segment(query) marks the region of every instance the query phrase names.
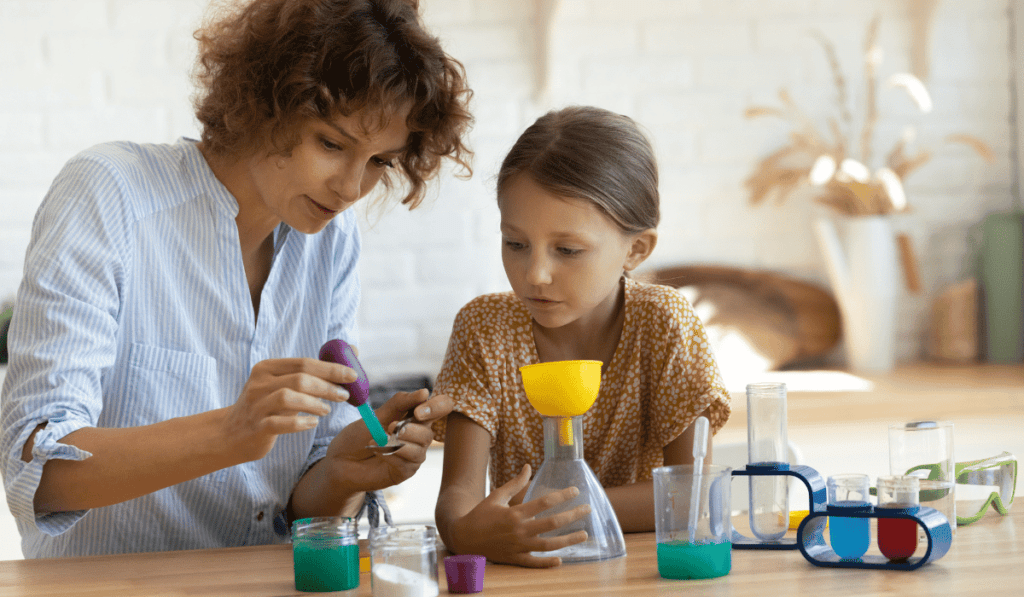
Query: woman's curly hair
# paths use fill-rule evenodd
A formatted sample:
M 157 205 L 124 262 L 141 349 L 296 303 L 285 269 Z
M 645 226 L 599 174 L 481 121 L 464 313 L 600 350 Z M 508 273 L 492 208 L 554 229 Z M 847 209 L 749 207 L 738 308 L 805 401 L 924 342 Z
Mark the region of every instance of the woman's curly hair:
M 219 12 L 194 34 L 200 45 L 195 77 L 201 90 L 194 101 L 204 146 L 216 155 L 240 157 L 266 145 L 272 153 L 288 154 L 298 142 L 298 125 L 309 118 L 325 120 L 366 110 L 377 115 L 377 125 L 383 128 L 397 108 L 412 105 L 406 123 L 410 131 L 409 143 L 395 165 L 410 183 L 402 203 L 414 209 L 423 199 L 426 183 L 438 173 L 443 158 L 450 158 L 469 176 L 471 153 L 462 140 L 473 120 L 467 108 L 472 93 L 467 86 L 464 66 L 444 52 L 438 39 L 424 31 L 415 0 L 256 0 Z M 390 190 L 394 181 L 385 175 L 383 185 Z

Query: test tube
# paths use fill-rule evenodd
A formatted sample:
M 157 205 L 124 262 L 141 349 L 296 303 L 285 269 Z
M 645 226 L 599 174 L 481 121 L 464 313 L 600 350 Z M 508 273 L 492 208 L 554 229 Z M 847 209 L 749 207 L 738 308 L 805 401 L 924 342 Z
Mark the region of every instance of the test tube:
M 870 520 L 866 518 L 837 516 L 845 512 L 865 512 L 871 509 L 869 498 L 869 476 L 862 474 L 843 474 L 829 477 L 827 481 L 828 504 L 827 508 L 828 512 L 838 514 L 828 518 L 830 543 L 833 550 L 840 559 L 858 559 L 866 553 L 870 543 Z
M 748 461 L 750 465 L 765 466 L 775 466 L 788 465 L 786 387 L 784 383 L 754 383 L 746 385 L 748 428 Z M 761 541 L 774 541 L 784 537 L 789 525 L 788 490 L 788 476 L 784 475 L 749 476 L 749 518 L 752 532 Z
M 918 525 L 915 520 L 878 517 L 877 538 L 879 551 L 892 562 L 904 562 L 914 554 L 918 544 Z M 916 514 L 919 510 L 919 479 L 914 476 L 878 476 L 877 485 L 878 509 L 899 509 L 908 514 Z

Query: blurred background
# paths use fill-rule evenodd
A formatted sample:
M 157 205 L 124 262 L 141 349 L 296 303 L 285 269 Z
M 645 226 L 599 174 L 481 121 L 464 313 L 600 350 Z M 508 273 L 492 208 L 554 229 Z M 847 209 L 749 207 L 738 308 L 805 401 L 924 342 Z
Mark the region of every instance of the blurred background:
M 660 241 L 643 274 L 681 267 L 673 281 L 691 281 L 706 307 L 717 309 L 721 327 L 710 325 L 717 312 L 697 309 L 712 330 L 729 389 L 742 388 L 754 374 L 779 367 L 813 364 L 835 369 L 850 365 L 841 334 L 833 274 L 814 222 L 823 217 L 835 221 L 841 238 L 846 221 L 820 202 L 827 176 L 860 191 L 885 182 L 884 192 L 855 197 L 890 201 L 879 210 L 893 236 L 904 239 L 888 260 L 898 274 L 884 298 L 893 311 L 892 362 L 899 365 L 940 357 L 960 364 L 986 358 L 983 293 L 984 251 L 1012 257 L 1019 228 L 1023 2 L 1019 0 L 420 0 L 426 23 L 464 65 L 473 91 L 475 175 L 467 182 L 445 172 L 426 203 L 412 213 L 394 206 L 362 206 L 364 241 L 360 356 L 370 375 L 379 382 L 415 377 L 429 380 L 439 370 L 456 310 L 475 295 L 509 289 L 500 261 L 495 169 L 519 133 L 544 111 L 569 104 L 594 104 L 634 117 L 649 132 L 661 162 L 662 221 Z M 171 142 L 199 134 L 190 105 L 193 34 L 206 10 L 207 0 L 0 0 L 0 300 L 14 298 L 21 276 L 33 215 L 60 166 L 77 152 L 101 141 Z M 847 154 L 868 169 L 805 155 L 798 165 L 763 161 L 813 129 L 822 139 L 848 141 Z M 1009 277 L 1009 324 L 1017 329 L 1000 359 L 1019 363 L 1021 264 L 992 266 Z M 782 288 L 784 323 L 768 331 L 747 325 L 780 313 L 764 306 L 765 288 Z M 984 231 L 990 213 L 1010 216 L 1009 231 L 993 246 Z M 880 170 L 896 147 L 906 168 L 896 185 Z M 942 330 L 955 329 L 961 343 L 952 349 L 941 343 Z M 754 205 L 751 192 L 760 186 L 773 191 Z M 708 283 L 733 290 L 724 294 L 709 291 Z M 779 348 L 781 339 L 808 349 Z M 781 202 L 773 192 L 793 187 Z
M 386 206 L 364 210 L 365 251 L 362 261 L 361 355 L 376 379 L 437 374 L 457 308 L 480 293 L 509 289 L 500 262 L 494 182 L 497 165 L 518 134 L 544 111 L 573 103 L 594 104 L 632 116 L 648 130 L 660 157 L 663 214 L 660 241 L 647 269 L 702 264 L 775 272 L 830 289 L 826 263 L 813 231 L 815 218 L 831 211 L 815 202 L 816 188 L 801 184 L 783 203 L 770 197 L 753 206 L 746 182 L 762 159 L 789 142 L 800 121 L 770 116 L 747 118 L 751 107 L 783 108 L 781 89 L 825 137 L 830 133 L 829 118 L 840 120 L 851 146 L 860 141 L 868 113 L 864 45 L 873 18 L 877 16 L 875 114 L 868 167 L 874 172 L 910 127 L 915 130 L 907 154 L 930 150 L 932 158 L 904 178 L 908 209 L 890 216 L 894 230 L 909 237 L 917 259 L 920 291 L 896 288 L 895 360 L 902 362 L 926 357 L 932 303 L 944 288 L 976 275 L 982 221 L 986 214 L 1019 208 L 1017 99 L 1021 59 L 1012 60 L 1013 0 L 646 0 L 637 3 L 612 0 L 425 0 L 421 3 L 427 24 L 466 67 L 473 91 L 475 175 L 469 182 L 443 175 L 425 205 L 413 212 Z M 161 143 L 198 135 L 190 104 L 195 31 L 208 4 L 203 0 L 0 0 L 0 299 L 13 297 L 19 283 L 33 215 L 55 174 L 68 158 L 92 144 L 115 139 Z M 924 114 L 909 93 L 889 80 L 894 73 L 913 73 L 930 92 L 931 110 Z M 946 144 L 946 136 L 969 133 L 992 149 L 990 162 L 964 144 Z M 827 363 L 844 364 L 842 342 L 819 353 Z

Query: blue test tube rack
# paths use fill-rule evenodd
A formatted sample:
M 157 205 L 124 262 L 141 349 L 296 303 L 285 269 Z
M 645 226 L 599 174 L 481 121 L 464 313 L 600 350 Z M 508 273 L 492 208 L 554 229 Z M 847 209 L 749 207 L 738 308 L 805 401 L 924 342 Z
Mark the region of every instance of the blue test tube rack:
M 832 511 L 811 513 L 800 524 L 797 534 L 797 541 L 800 551 L 808 561 L 817 566 L 827 567 L 896 570 L 909 571 L 939 559 L 949 550 L 952 538 L 951 528 L 945 515 L 931 507 L 920 507 L 916 512 L 908 509 L 870 507 L 860 511 Z M 840 559 L 830 547 L 824 537 L 824 531 L 828 517 L 874 518 L 878 519 L 885 518 L 908 519 L 914 520 L 923 530 L 928 540 L 924 555 L 919 557 L 912 556 L 903 562 L 894 562 L 881 555 L 865 555 L 856 559 Z
M 791 476 L 800 480 L 808 490 L 808 498 L 809 509 L 812 514 L 825 512 L 827 498 L 825 482 L 819 473 L 811 467 L 804 465 L 791 466 L 787 463 L 773 463 L 769 464 L 747 465 L 743 468 L 732 472 L 732 477 L 777 476 Z M 733 529 L 732 536 L 732 549 L 794 550 L 800 548 L 798 539 L 784 537 L 777 540 L 766 541 L 746 536 Z

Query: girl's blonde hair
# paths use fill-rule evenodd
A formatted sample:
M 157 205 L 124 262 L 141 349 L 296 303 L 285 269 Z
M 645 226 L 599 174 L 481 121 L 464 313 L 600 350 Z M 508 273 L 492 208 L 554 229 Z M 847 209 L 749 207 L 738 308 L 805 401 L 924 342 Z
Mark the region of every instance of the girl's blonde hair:
M 497 192 L 499 201 L 510 180 L 521 174 L 528 174 L 535 183 L 554 195 L 591 201 L 604 211 L 625 233 L 635 233 L 658 227 L 660 217 L 657 164 L 652 146 L 636 122 L 629 117 L 595 107 L 573 106 L 546 113 L 522 133 L 504 160 L 498 173 Z

